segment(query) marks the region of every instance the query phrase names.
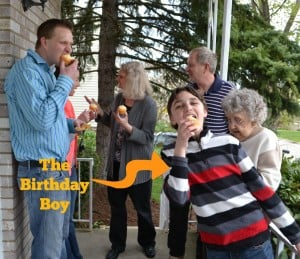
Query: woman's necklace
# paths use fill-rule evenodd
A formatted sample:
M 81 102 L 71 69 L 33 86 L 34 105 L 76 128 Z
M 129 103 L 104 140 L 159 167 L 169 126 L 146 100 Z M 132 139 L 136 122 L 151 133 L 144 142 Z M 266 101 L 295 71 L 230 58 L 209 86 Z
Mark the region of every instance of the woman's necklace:
M 126 106 L 131 107 L 134 105 L 135 101 L 136 100 L 130 99 L 125 99 L 125 102 L 124 102 Z

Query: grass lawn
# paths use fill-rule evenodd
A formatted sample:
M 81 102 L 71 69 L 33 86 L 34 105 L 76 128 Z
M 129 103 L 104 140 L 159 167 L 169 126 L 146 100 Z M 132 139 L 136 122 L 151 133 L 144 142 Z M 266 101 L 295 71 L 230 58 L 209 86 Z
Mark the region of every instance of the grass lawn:
M 300 131 L 292 130 L 278 130 L 276 131 L 278 138 L 286 139 L 294 142 L 300 142 Z
M 158 202 L 160 201 L 160 196 L 162 188 L 163 180 L 162 176 L 159 177 L 153 180 L 152 191 L 152 199 L 153 199 Z
M 161 176 L 153 180 L 152 189 L 152 199 L 153 199 L 158 202 L 160 201 L 160 195 L 162 188 L 163 180 L 163 176 Z M 156 145 L 154 151 L 159 155 L 160 155 L 160 151 L 162 147 L 162 145 Z

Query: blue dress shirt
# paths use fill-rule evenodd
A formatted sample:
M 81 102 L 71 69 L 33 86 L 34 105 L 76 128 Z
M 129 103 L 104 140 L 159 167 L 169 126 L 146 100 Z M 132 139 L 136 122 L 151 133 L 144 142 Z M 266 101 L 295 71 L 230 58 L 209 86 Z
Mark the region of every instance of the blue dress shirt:
M 38 160 L 44 158 L 53 158 L 59 161 L 65 161 L 69 146 L 69 132 L 74 132 L 73 120 L 66 119 L 64 112 L 64 106 L 74 81 L 68 76 L 61 75 L 56 79 L 54 75 L 54 71 L 39 54 L 32 50 L 28 50 L 27 56 L 17 61 L 7 75 L 4 86 L 5 92 L 7 97 L 10 125 L 11 141 L 14 154 L 17 161 L 34 160 Z

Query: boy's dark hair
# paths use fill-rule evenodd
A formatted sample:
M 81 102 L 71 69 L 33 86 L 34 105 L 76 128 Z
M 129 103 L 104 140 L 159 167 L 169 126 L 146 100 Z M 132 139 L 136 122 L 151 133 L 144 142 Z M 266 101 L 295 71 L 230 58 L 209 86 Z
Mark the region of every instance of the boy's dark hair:
M 203 96 L 198 93 L 194 88 L 189 85 L 185 86 L 176 88 L 172 91 L 167 104 L 167 110 L 169 117 L 171 114 L 171 107 L 175 99 L 178 94 L 184 91 L 186 91 L 198 98 L 203 104 L 205 108 L 206 109 L 207 109 L 207 105 L 205 100 Z
M 52 18 L 54 19 L 50 19 L 44 22 L 38 27 L 37 34 L 37 40 L 35 46 L 36 49 L 40 47 L 40 39 L 43 37 L 50 39 L 53 35 L 54 29 L 57 27 L 61 27 L 69 29 L 72 33 L 73 31 L 73 25 L 70 21 L 62 19 L 58 19 Z

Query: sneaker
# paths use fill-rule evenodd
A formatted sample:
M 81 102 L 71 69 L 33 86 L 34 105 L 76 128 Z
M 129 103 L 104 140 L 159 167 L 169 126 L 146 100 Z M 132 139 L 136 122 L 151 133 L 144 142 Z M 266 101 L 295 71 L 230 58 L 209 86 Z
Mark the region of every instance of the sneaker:
M 149 247 L 145 247 L 144 246 L 143 251 L 146 256 L 146 257 L 151 258 L 155 257 L 156 253 L 155 247 L 153 246 L 147 246 Z

